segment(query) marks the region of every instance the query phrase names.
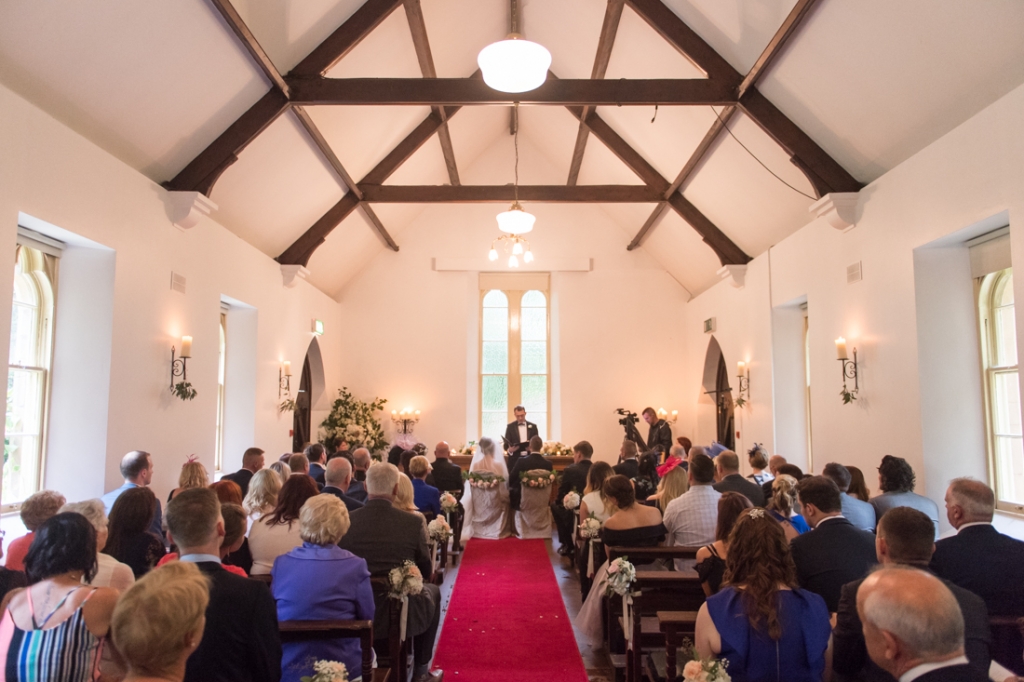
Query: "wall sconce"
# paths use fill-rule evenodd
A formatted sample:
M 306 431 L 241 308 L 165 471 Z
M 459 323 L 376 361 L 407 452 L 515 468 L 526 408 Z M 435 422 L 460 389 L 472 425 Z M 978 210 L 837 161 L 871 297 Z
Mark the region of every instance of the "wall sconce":
M 848 404 L 857 399 L 856 395 L 859 389 L 857 350 L 854 346 L 853 351 L 853 359 L 850 360 L 847 353 L 846 341 L 842 336 L 835 341 L 837 354 L 837 358 L 842 364 L 843 388 L 841 392 L 844 404 Z M 848 390 L 847 383 L 847 379 L 853 379 L 855 384 L 853 391 Z
M 279 400 L 284 395 L 290 395 L 290 381 L 292 374 L 290 361 L 284 361 L 279 369 Z
M 191 358 L 192 340 L 192 336 L 181 336 L 181 351 L 180 356 L 176 357 L 176 348 L 172 345 L 171 356 L 171 374 L 170 389 L 178 397 L 183 400 L 191 400 L 197 395 L 196 391 L 187 380 L 187 359 Z M 175 385 L 175 377 L 181 376 L 181 381 Z
M 749 368 L 744 361 L 739 361 L 737 364 L 738 394 L 735 403 L 738 407 L 742 407 L 750 400 L 750 381 Z
M 412 432 L 413 426 L 419 421 L 420 415 L 420 411 L 407 407 L 400 411 L 392 410 L 391 416 L 393 421 L 397 427 L 401 428 L 401 433 L 408 434 Z
M 672 424 L 676 423 L 678 416 L 678 410 L 674 410 L 670 413 L 663 408 L 659 408 L 657 413 L 660 419 L 664 419 L 667 423 Z

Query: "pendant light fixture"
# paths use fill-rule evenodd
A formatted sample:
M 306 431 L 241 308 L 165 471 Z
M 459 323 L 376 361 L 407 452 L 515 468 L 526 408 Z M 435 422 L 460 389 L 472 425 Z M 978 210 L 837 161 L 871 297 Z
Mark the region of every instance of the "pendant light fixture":
M 498 214 L 496 218 L 500 230 L 505 233 L 493 241 L 488 256 L 490 261 L 496 261 L 499 256 L 497 248 L 500 244 L 503 251 L 510 254 L 507 266 L 514 268 L 519 266 L 519 256 L 521 255 L 525 263 L 533 262 L 533 255 L 528 241 L 522 235 L 532 230 L 536 220 L 535 216 L 523 210 L 518 201 L 518 126 L 516 126 L 514 137 L 515 159 L 514 192 L 514 200 L 509 210 Z M 518 103 L 514 104 L 517 116 Z
M 519 31 L 519 13 L 518 0 L 511 0 L 511 30 L 506 39 L 486 46 L 478 55 L 478 64 L 481 70 L 483 79 L 488 86 L 498 91 L 512 93 L 526 92 L 535 89 L 544 83 L 552 60 L 550 52 L 540 44 L 526 40 Z

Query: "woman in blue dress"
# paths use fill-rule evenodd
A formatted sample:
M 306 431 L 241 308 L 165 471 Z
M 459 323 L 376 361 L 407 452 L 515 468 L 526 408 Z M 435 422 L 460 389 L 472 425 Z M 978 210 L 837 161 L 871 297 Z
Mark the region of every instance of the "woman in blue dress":
M 820 595 L 798 588 L 795 568 L 783 529 L 764 509 L 745 510 L 731 532 L 723 586 L 720 592 L 710 597 L 700 609 L 696 625 L 695 648 L 701 659 L 718 658 L 728 660 L 728 673 L 734 682 L 821 682 L 825 669 L 831 634 L 830 615 Z

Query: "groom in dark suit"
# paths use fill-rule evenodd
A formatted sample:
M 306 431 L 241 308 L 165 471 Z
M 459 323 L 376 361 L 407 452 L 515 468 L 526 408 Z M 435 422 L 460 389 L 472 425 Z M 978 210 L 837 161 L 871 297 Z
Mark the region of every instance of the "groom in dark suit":
M 526 421 L 526 408 L 518 404 L 514 409 L 515 421 L 508 424 L 503 439 L 504 448 L 509 454 L 507 461 L 507 468 L 511 473 L 520 457 L 526 455 L 529 450 L 528 446 L 531 439 L 539 435 L 536 424 Z
M 538 436 L 534 436 L 528 441 L 529 454 L 518 459 L 514 468 L 510 470 L 510 479 L 508 483 L 511 504 L 514 509 L 518 509 L 521 496 L 521 487 L 520 474 L 535 469 L 553 470 L 553 465 L 540 452 L 543 446 L 543 440 Z

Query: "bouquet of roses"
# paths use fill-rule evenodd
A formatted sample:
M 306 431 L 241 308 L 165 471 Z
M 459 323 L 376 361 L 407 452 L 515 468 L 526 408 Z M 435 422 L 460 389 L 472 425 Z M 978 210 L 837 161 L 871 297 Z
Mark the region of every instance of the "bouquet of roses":
M 613 594 L 622 596 L 630 593 L 632 589 L 632 585 L 635 581 L 636 575 L 635 567 L 628 561 L 626 557 L 620 557 L 609 564 L 607 574 L 607 585 L 606 589 L 609 596 Z
M 541 469 L 522 472 L 520 474 L 520 479 L 523 486 L 534 488 L 546 488 L 553 484 L 556 479 L 556 475 L 552 472 Z
M 542 447 L 541 454 L 548 456 L 572 456 L 572 450 L 560 442 L 556 441 L 546 441 Z
M 571 491 L 565 495 L 563 499 L 563 506 L 565 509 L 572 510 L 576 509 L 580 506 L 581 498 L 579 494 L 575 491 Z
M 684 638 L 682 648 L 685 655 L 691 658 L 684 666 L 682 672 L 683 680 L 695 682 L 731 682 L 731 677 L 727 674 L 728 660 L 713 659 L 705 660 L 700 658 L 691 640 Z
M 314 662 L 313 669 L 314 667 L 314 676 L 304 676 L 300 678 L 301 682 L 348 682 L 349 679 L 346 667 L 343 663 L 335 661 L 319 660 Z
M 389 579 L 390 587 L 389 596 L 393 598 L 400 598 L 421 593 L 423 589 L 423 577 L 418 567 L 411 560 L 406 560 L 402 565 L 392 569 L 389 573 Z
M 468 481 L 471 487 L 485 489 L 495 488 L 501 483 L 505 481 L 505 478 L 488 472 L 468 472 L 463 474 L 463 478 Z
M 443 516 L 439 516 L 430 522 L 427 527 L 429 537 L 433 540 L 439 543 L 445 543 L 452 535 L 452 529 L 446 520 Z
M 451 454 L 458 455 L 467 455 L 472 456 L 474 452 L 475 441 L 471 441 L 463 446 L 452 450 Z
M 459 503 L 455 496 L 447 492 L 443 492 L 440 497 L 440 503 L 442 511 L 446 513 L 450 513 L 456 511 L 458 508 Z
M 595 514 L 591 513 L 589 517 L 583 520 L 580 525 L 580 535 L 584 538 L 593 538 L 597 537 L 602 527 L 602 523 L 596 518 Z

